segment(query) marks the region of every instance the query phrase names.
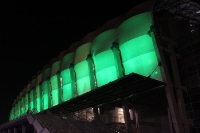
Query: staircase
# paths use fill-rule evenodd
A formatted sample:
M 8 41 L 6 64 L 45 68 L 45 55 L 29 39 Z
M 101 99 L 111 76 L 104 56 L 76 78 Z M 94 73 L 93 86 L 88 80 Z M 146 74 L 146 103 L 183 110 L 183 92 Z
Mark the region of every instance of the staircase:
M 54 114 L 47 110 L 46 112 L 46 116 L 44 113 L 40 112 L 41 113 L 36 113 L 36 111 L 30 111 L 30 112 L 27 116 L 27 118 L 30 124 L 34 124 L 33 125 L 38 133 L 126 133 L 118 129 L 114 126 L 109 126 L 99 121 L 89 119 L 85 116 L 81 115 L 72 115 L 65 117 L 65 115 L 64 114 L 60 114 L 60 116 L 56 114 Z
M 30 124 L 33 124 L 34 128 L 36 129 L 37 133 L 72 133 L 67 130 L 62 129 L 54 120 L 47 118 L 45 114 L 41 113 L 43 112 L 33 114 L 30 112 L 27 116 L 27 118 Z

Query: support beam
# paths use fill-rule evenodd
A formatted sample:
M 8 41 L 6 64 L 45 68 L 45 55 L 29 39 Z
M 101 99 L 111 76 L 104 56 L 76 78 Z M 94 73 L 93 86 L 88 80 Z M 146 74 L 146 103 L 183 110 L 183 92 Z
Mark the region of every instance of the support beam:
M 167 84 L 165 87 L 166 96 L 168 101 L 169 109 L 171 114 L 172 120 L 172 122 L 174 126 L 176 133 L 184 133 L 181 118 L 179 112 L 178 107 L 175 96 L 174 92 L 175 86 L 173 85 L 172 84 L 170 77 L 169 72 L 165 58 L 164 51 L 163 53 L 161 42 L 160 44 L 160 39 L 165 39 L 165 36 L 158 37 L 160 36 L 153 34 L 150 36 L 152 36 L 154 43 L 155 47 L 157 47 L 157 55 L 161 61 L 162 65 L 161 69 L 162 67 L 163 78 Z M 173 54 L 173 53 L 174 52 L 170 53 Z M 188 133 L 190 132 L 185 132 Z M 183 102 L 182 104 L 184 104 Z
M 132 124 L 130 117 L 129 109 L 128 102 L 127 98 L 123 98 L 122 101 L 123 115 L 124 113 L 125 126 L 128 133 L 133 133 L 133 129 Z
M 11 133 L 11 129 L 9 127 L 8 132 L 9 133 Z
M 189 128 L 188 121 L 187 119 L 185 106 L 183 96 L 183 92 L 181 92 L 185 89 L 181 84 L 178 67 L 177 60 L 175 54 L 172 54 L 170 57 L 171 62 L 172 66 L 173 69 L 172 69 L 174 77 L 176 87 L 177 87 L 176 91 L 177 97 L 177 102 L 180 115 L 180 118 L 184 120 L 183 122 L 185 131 L 185 133 L 190 133 Z M 175 53 L 174 49 L 174 45 L 177 45 L 173 43 L 176 43 L 172 41 L 169 46 L 169 50 L 173 53 Z

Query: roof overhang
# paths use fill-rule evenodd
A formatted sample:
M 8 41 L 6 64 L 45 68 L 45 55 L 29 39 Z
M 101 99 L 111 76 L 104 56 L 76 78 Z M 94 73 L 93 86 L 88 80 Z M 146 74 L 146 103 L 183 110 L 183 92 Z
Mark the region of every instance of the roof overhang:
M 113 101 L 119 100 L 122 98 L 126 97 L 133 96 L 140 93 L 145 91 L 152 90 L 160 86 L 164 86 L 166 84 L 163 82 L 159 81 L 149 78 L 151 77 L 146 77 L 133 73 L 132 74 L 125 76 L 124 77 L 117 80 L 109 83 L 103 86 L 90 91 L 86 93 L 69 100 L 58 105 L 50 108 L 49 110 L 55 113 L 59 113 L 60 110 L 64 110 L 68 113 L 74 112 L 85 109 L 91 107 L 97 106 L 101 106 L 103 104 L 109 103 Z

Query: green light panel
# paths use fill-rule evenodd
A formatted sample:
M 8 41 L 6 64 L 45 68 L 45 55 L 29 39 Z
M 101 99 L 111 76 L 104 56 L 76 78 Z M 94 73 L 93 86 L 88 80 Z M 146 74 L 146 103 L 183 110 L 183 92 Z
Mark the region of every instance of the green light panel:
M 127 75 L 133 72 L 144 76 L 149 76 L 156 67 L 158 64 L 157 58 L 155 53 L 151 37 L 148 35 L 144 35 L 139 37 L 138 37 L 128 41 L 120 46 L 120 51 L 121 49 L 123 63 L 125 70 L 125 74 Z
M 112 51 L 112 50 L 108 49 L 110 50 L 107 50 L 98 54 L 93 57 L 95 66 L 96 75 L 97 83 L 98 87 L 102 86 L 117 79 L 118 77 L 117 70 L 115 64 L 115 60 L 114 55 Z
M 23 116 L 24 112 L 24 97 L 22 97 L 21 100 L 21 113 Z
M 14 120 L 15 116 L 14 115 L 14 107 L 12 107 L 11 112 L 11 120 Z
M 59 104 L 59 82 L 58 77 L 59 79 L 58 75 L 53 75 L 55 76 L 52 76 L 50 80 L 51 80 L 52 92 L 52 106 L 54 106 L 58 104 Z
M 16 102 L 15 107 L 15 119 L 18 118 L 18 104 Z
M 10 121 L 14 119 L 14 115 L 13 106 L 10 112 L 10 114 L 9 121 Z
M 15 119 L 14 116 L 14 107 L 12 107 L 10 115 L 10 120 L 9 118 L 10 121 Z
M 72 82 L 70 71 L 69 67 L 68 69 L 66 69 L 61 72 L 62 82 L 63 97 L 63 101 L 66 101 L 72 98 L 73 97 Z
M 17 114 L 18 118 L 19 118 L 21 114 L 20 115 L 21 111 L 20 113 L 21 108 L 20 107 L 20 101 L 18 101 L 17 106 L 17 111 L 18 109 Z
M 33 100 L 34 97 L 33 96 L 33 90 L 31 90 L 29 94 L 30 94 L 29 98 L 30 98 L 29 104 L 29 108 L 31 111 L 34 107 Z
M 26 113 L 29 107 L 29 103 L 28 96 L 29 98 L 28 94 L 28 92 L 25 96 L 25 111 Z
M 44 81 L 42 84 L 43 94 L 43 100 L 42 98 L 43 102 L 42 100 L 43 104 L 43 109 L 45 110 L 49 108 L 50 103 L 48 102 L 50 102 L 49 99 L 49 85 L 48 81 Z
M 150 27 L 152 24 L 151 12 L 145 12 L 130 18 L 124 22 L 119 26 L 119 42 L 120 46 L 119 46 L 121 53 L 122 57 L 122 61 L 125 71 L 125 75 L 127 75 L 131 73 L 136 73 L 144 76 L 148 76 L 151 75 L 151 79 L 152 78 L 163 81 L 162 80 L 161 73 L 159 68 L 154 71 L 154 70 L 158 65 L 158 59 L 156 55 L 155 47 L 151 36 L 147 34 L 150 29 Z
M 85 61 L 82 61 L 75 65 L 74 70 L 75 68 L 76 76 L 77 89 L 78 95 L 79 95 L 83 94 L 91 90 L 90 80 L 89 73 L 89 69 L 87 60 L 83 60 Z
M 37 86 L 36 89 L 36 97 L 35 101 L 36 105 L 35 105 L 38 112 L 42 111 L 41 110 L 41 97 L 40 90 L 41 92 L 40 87 L 41 86 Z

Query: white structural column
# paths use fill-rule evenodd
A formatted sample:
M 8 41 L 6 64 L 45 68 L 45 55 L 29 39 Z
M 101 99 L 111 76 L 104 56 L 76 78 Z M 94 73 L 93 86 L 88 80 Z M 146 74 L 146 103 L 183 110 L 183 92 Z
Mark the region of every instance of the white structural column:
M 128 133 L 133 133 L 133 128 L 130 117 L 129 109 L 128 102 L 127 98 L 123 98 L 122 101 L 122 106 L 124 115 L 125 125 L 126 129 Z

